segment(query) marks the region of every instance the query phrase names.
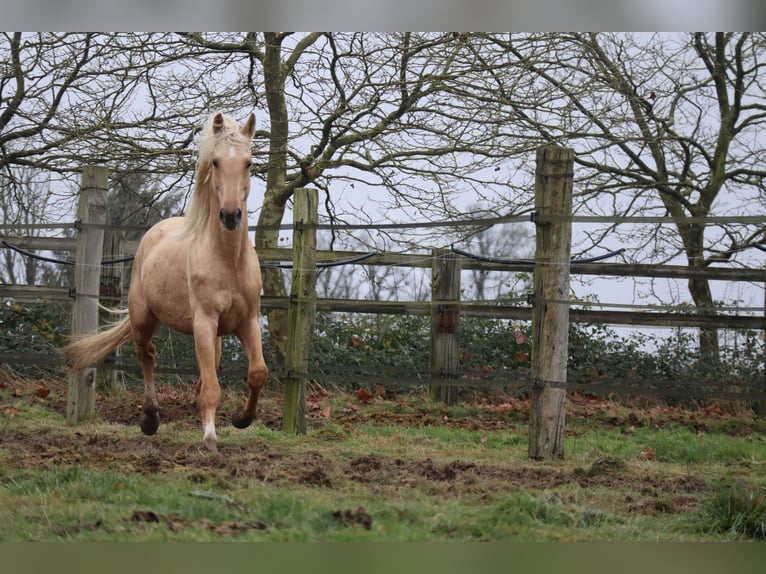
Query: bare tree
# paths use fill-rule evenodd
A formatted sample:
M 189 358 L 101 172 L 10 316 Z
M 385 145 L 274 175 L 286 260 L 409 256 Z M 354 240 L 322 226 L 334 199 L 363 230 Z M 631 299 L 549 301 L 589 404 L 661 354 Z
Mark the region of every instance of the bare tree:
M 500 226 L 490 227 L 468 238 L 465 243 L 465 249 L 474 255 L 482 257 L 490 257 L 503 260 L 532 260 L 534 256 L 534 242 L 530 230 L 515 224 Z M 464 290 L 470 289 L 469 296 L 478 300 L 493 299 L 500 299 L 511 294 L 519 295 L 518 288 L 526 289 L 529 278 L 524 274 L 509 277 L 508 272 L 499 272 L 482 269 L 475 269 L 470 271 L 472 281 L 464 286 Z
M 481 204 L 481 215 L 506 215 L 532 209 L 532 150 L 544 142 L 560 142 L 577 148 L 578 212 L 616 215 L 669 214 L 676 227 L 658 226 L 642 233 L 612 225 L 590 235 L 592 245 L 602 244 L 610 234 L 632 244 L 635 259 L 668 260 L 683 253 L 693 267 L 734 260 L 763 236 L 761 227 L 750 225 L 705 226 L 708 217 L 763 209 L 764 92 L 761 80 L 764 34 L 546 34 L 514 35 L 443 33 L 20 34 L 0 34 L 0 189 L 5 195 L 21 178 L 20 168 L 34 167 L 71 180 L 84 163 L 106 163 L 118 179 L 128 172 L 152 174 L 159 182 L 155 198 L 172 189 L 190 190 L 194 159 L 194 135 L 202 117 L 215 108 L 242 115 L 254 109 L 264 111 L 257 137 L 253 172 L 266 186 L 256 234 L 257 247 L 278 247 L 279 229 L 296 187 L 314 186 L 323 193 L 323 222 L 389 222 L 465 218 L 464 204 Z M 457 229 L 434 228 L 419 234 L 403 229 L 353 233 L 360 242 L 423 248 L 460 241 L 477 232 L 474 226 Z M 688 287 L 698 307 L 714 304 L 706 281 L 692 281 Z M 266 272 L 265 289 L 269 295 L 285 294 L 283 273 Z M 282 315 L 272 314 L 269 322 L 278 350 L 286 329 Z M 715 333 L 706 333 L 702 344 L 716 348 Z
M 751 215 L 762 211 L 766 165 L 763 132 L 766 125 L 766 97 L 762 74 L 766 61 L 764 35 L 752 33 L 679 34 L 598 34 L 542 35 L 521 45 L 512 38 L 494 38 L 516 61 L 524 61 L 529 72 L 530 98 L 524 99 L 517 93 L 508 99 L 515 125 L 547 141 L 564 143 L 576 148 L 577 212 L 594 214 L 669 216 L 675 225 L 632 227 L 610 225 L 591 235 L 592 245 L 603 243 L 610 235 L 630 246 L 635 258 L 663 262 L 683 254 L 691 267 L 706 267 L 718 262 L 731 262 L 746 249 L 763 240 L 764 226 L 744 223 L 709 225 L 709 218 L 718 215 Z M 708 280 L 691 278 L 688 288 L 696 307 L 713 310 L 714 304 Z M 718 339 L 716 330 L 702 330 L 700 346 L 717 354 Z M 505 98 L 515 77 L 505 80 L 496 74 L 494 92 Z
M 400 217 L 447 218 L 460 215 L 460 200 L 501 196 L 509 181 L 506 173 L 494 171 L 498 159 L 509 155 L 497 133 L 502 122 L 489 108 L 461 99 L 461 90 L 481 79 L 484 71 L 474 54 L 489 40 L 474 34 L 339 34 L 319 33 L 177 34 L 12 34 L 0 34 L 0 54 L 4 63 L 0 74 L 0 187 L 6 191 L 19 176 L 19 168 L 33 166 L 72 181 L 84 163 L 103 163 L 118 178 L 129 171 L 167 176 L 164 190 L 190 185 L 193 162 L 193 137 L 203 115 L 219 107 L 233 113 L 265 108 L 269 120 L 258 135 L 267 151 L 253 173 L 264 180 L 266 189 L 256 237 L 257 246 L 277 246 L 278 230 L 295 188 L 311 185 L 324 191 L 325 220 L 336 221 Z M 286 291 L 281 273 L 265 273 L 266 293 L 278 295 Z M 278 350 L 285 331 L 281 315 L 270 316 Z M 390 232 L 388 240 L 405 240 L 404 233 Z M 502 205 L 502 212 L 513 211 L 514 205 Z
M 30 227 L 23 232 L 27 235 L 35 235 L 41 232 L 32 226 L 48 220 L 47 211 L 51 209 L 54 198 L 46 173 L 29 168 L 20 169 L 17 176 L 0 197 L 0 221 L 6 224 Z M 50 265 L 33 257 L 23 256 L 6 246 L 2 251 L 2 260 L 4 265 L 0 266 L 0 281 L 9 284 L 36 284 Z M 47 273 L 48 283 L 52 274 Z
M 265 177 L 266 191 L 256 234 L 256 246 L 275 247 L 278 241 L 278 227 L 296 187 L 315 186 L 325 193 L 325 220 L 336 221 L 398 217 L 417 218 L 457 218 L 461 213 L 460 202 L 467 197 L 472 201 L 493 197 L 492 206 L 507 214 L 517 208 L 512 201 L 498 208 L 497 197 L 503 197 L 510 182 L 506 174 L 495 170 L 499 159 L 509 156 L 508 139 L 501 134 L 504 119 L 494 114 L 498 108 L 467 100 L 468 86 L 482 81 L 487 68 L 474 55 L 491 41 L 480 35 L 450 33 L 422 34 L 250 33 L 235 37 L 189 33 L 182 36 L 194 50 L 209 50 L 237 60 L 237 75 L 257 100 L 263 93 L 269 116 L 267 160 L 257 170 Z M 268 271 L 264 277 L 266 293 L 285 294 L 282 273 Z M 276 312 L 269 316 L 273 339 L 278 343 L 284 339 L 284 317 Z M 412 237 L 400 232 L 387 238 L 412 246 Z M 378 189 L 383 190 L 373 215 L 368 203 Z M 508 67 L 509 61 L 506 56 L 496 67 Z M 431 236 L 444 240 L 444 229 Z
M 194 75 L 199 68 L 212 65 L 205 53 L 190 49 L 168 34 L 0 33 L 0 189 L 6 190 L 17 180 L 20 167 L 33 167 L 72 180 L 84 164 L 106 164 L 118 176 L 128 170 L 169 176 L 167 188 L 188 177 L 194 166 L 192 142 L 203 115 L 216 106 L 236 101 L 232 88 L 214 83 L 211 75 L 200 77 Z M 221 57 L 216 54 L 215 63 L 220 63 Z

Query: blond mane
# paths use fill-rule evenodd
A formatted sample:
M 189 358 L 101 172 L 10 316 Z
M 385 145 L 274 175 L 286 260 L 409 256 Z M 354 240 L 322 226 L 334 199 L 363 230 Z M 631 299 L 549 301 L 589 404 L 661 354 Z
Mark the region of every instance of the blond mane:
M 214 129 L 214 119 L 217 114 L 213 113 L 207 119 L 201 130 L 198 157 L 195 174 L 195 185 L 185 219 L 182 231 L 185 234 L 194 234 L 203 228 L 211 208 L 211 199 L 214 195 L 209 191 L 209 186 L 212 169 L 212 162 L 215 151 L 220 145 L 242 145 L 249 148 L 250 143 L 240 130 L 236 120 L 229 116 L 222 114 L 224 123 L 222 129 L 216 133 Z

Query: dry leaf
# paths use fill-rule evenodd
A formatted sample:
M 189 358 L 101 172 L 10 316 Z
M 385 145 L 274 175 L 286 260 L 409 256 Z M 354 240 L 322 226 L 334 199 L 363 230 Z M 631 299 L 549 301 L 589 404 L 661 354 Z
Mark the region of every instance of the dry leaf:
M 365 389 L 359 389 L 357 393 L 357 398 L 361 401 L 365 403 L 368 403 L 373 397 L 374 396 Z
M 653 450 L 650 446 L 646 446 L 643 451 L 639 454 L 639 458 L 640 458 L 648 460 L 655 460 L 656 456 Z

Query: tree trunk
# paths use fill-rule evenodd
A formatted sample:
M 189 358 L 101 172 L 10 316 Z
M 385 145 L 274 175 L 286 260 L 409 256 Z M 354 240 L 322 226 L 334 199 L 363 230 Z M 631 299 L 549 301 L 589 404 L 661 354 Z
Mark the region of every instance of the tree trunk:
M 265 33 L 266 44 L 263 64 L 267 103 L 269 109 L 271 133 L 269 140 L 269 168 L 267 174 L 266 191 L 255 237 L 256 248 L 278 248 L 279 229 L 291 191 L 286 189 L 287 150 L 288 132 L 288 116 L 285 98 L 285 75 L 281 60 L 281 45 L 282 37 L 274 33 Z M 268 312 L 268 327 L 275 354 L 275 359 L 279 365 L 285 365 L 287 326 L 287 312 L 283 310 L 273 310 Z M 287 293 L 282 271 L 278 269 L 263 269 L 264 295 L 286 297 Z
M 704 226 L 697 225 L 679 224 L 679 230 L 690 266 L 703 266 L 704 258 Z M 692 299 L 699 313 L 715 313 L 715 306 L 708 278 L 691 278 L 688 282 L 688 288 Z M 699 332 L 699 339 L 700 355 L 717 363 L 719 357 L 719 345 L 718 330 L 714 328 L 708 328 L 700 327 Z
M 708 279 L 691 278 L 688 283 L 688 287 L 693 300 L 698 311 L 703 312 L 714 312 L 714 303 Z M 709 328 L 701 327 L 699 331 L 699 335 L 700 355 L 717 363 L 719 356 L 719 343 L 718 330 L 714 328 Z

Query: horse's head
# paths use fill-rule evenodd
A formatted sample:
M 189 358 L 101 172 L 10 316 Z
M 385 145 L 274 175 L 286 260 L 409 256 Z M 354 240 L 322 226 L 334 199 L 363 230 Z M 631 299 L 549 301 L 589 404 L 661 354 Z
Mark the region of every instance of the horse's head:
M 225 230 L 234 231 L 240 228 L 250 188 L 250 169 L 252 162 L 250 146 L 255 130 L 255 115 L 251 114 L 245 124 L 240 128 L 233 119 L 217 112 L 209 121 L 203 130 L 200 145 L 200 159 L 198 169 L 198 178 L 207 184 L 208 204 L 210 210 L 217 210 L 216 215 Z

